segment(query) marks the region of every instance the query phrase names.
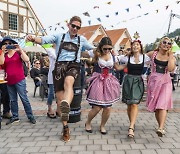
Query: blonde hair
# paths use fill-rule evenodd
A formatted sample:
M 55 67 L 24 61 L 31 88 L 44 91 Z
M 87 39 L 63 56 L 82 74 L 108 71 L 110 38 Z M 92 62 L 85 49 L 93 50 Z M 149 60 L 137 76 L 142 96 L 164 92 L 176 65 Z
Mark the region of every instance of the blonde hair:
M 173 44 L 173 40 L 166 36 L 164 37 L 162 37 L 159 42 L 156 50 L 160 51 L 159 50 L 161 45 L 164 40 L 169 40 L 171 43 L 172 45 Z M 169 52 L 172 48 L 172 46 L 171 44 L 171 48 L 170 47 Z

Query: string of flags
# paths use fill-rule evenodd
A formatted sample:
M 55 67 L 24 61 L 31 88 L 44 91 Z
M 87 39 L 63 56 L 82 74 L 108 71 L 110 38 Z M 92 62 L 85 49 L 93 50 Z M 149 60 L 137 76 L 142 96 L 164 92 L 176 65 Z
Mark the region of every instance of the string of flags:
M 91 25 L 93 18 L 95 18 L 97 21 L 101 23 L 104 17 L 107 18 L 109 18 L 113 16 L 113 15 L 107 14 L 103 16 L 97 17 L 93 17 L 95 16 L 92 17 L 90 12 L 94 10 L 95 9 L 100 9 L 100 6 L 97 6 L 97 5 L 93 7 L 94 8 L 88 11 L 83 12 L 82 15 L 87 17 L 88 19 L 89 17 L 88 24 L 89 25 Z M 55 31 L 60 28 L 61 30 L 65 30 L 66 29 L 64 25 L 63 27 L 63 24 L 68 22 L 68 20 L 64 20 L 64 21 L 59 22 L 54 25 L 56 26 L 50 26 L 46 29 L 41 30 L 43 31 L 47 31 L 45 30 L 53 31 L 51 30 Z M 151 12 L 146 12 L 146 13 L 139 15 L 135 17 L 132 17 L 128 19 L 120 21 L 114 25 L 111 25 L 111 27 L 113 27 L 121 23 L 122 22 L 128 22 L 126 21 L 132 20 L 145 16 L 150 15 L 148 14 L 153 13 Z M 121 11 L 118 11 L 118 10 L 113 13 L 114 15 L 115 16 L 119 16 L 120 14 L 120 12 L 124 10 L 122 9 L 121 10 Z M 131 7 L 123 9 L 127 12 L 128 13 L 129 13 L 133 10 L 132 9 Z M 163 9 L 168 10 L 169 8 L 172 4 L 172 3 L 163 7 L 165 8 Z M 140 3 L 135 6 L 136 7 L 138 7 L 140 9 L 144 8 L 142 7 L 142 3 Z M 104 4 L 108 5 L 112 5 L 112 3 L 113 2 L 109 1 Z M 160 9 L 156 9 L 156 10 L 152 11 L 156 13 L 159 13 Z M 180 0 L 178 0 L 174 2 L 177 4 L 180 4 Z M 153 0 L 147 0 L 151 3 L 152 3 L 155 1 Z
M 23 37 L 19 38 L 15 38 L 16 42 L 17 41 L 21 48 L 23 48 L 28 46 L 32 46 L 35 45 L 31 42 L 26 42 L 25 39 L 26 35 Z M 144 13 L 140 15 L 133 17 L 130 18 L 125 20 L 119 21 L 115 24 L 113 25 L 109 25 L 112 27 L 116 27 L 114 26 L 121 24 L 119 23 L 125 22 L 139 18 L 145 16 L 149 15 L 152 12 L 148 12 Z M 67 20 L 62 21 L 64 22 L 59 22 L 55 24 L 55 27 L 51 25 L 51 26 L 48 27 L 49 31 L 50 31 L 54 30 L 55 32 L 58 28 L 62 28 L 60 29 L 65 30 L 65 26 L 64 28 L 63 23 L 67 23 L 69 21 Z M 91 25 L 91 20 L 92 22 L 91 17 L 90 11 L 87 11 L 81 14 L 85 16 L 88 18 L 91 18 L 88 20 L 88 24 Z M 94 17 L 98 22 L 102 22 L 102 20 L 105 16 L 105 18 L 109 18 L 113 15 L 107 14 L 106 15 L 99 17 Z M 132 8 L 128 7 L 130 8 L 125 8 L 124 10 L 128 13 L 130 13 L 132 9 Z M 49 48 L 53 46 L 50 44 L 46 44 L 42 47 L 45 48 Z M 120 11 L 116 11 L 112 14 L 114 14 L 114 16 L 118 16 L 120 15 Z M 167 5 L 163 7 L 163 9 L 168 10 L 169 8 L 172 4 L 171 2 L 171 5 Z M 137 8 L 142 9 L 142 2 L 140 5 L 140 3 L 135 6 L 135 7 L 139 7 Z M 94 5 L 93 10 L 96 9 L 100 9 L 100 6 L 95 6 Z M 112 2 L 110 1 L 105 4 L 109 5 L 112 5 Z M 153 10 L 155 11 L 155 13 L 159 13 L 160 9 Z M 180 0 L 178 0 L 174 3 L 179 4 L 180 4 Z M 44 32 L 48 29 L 42 29 L 39 31 Z M 148 0 L 151 4 L 154 0 Z

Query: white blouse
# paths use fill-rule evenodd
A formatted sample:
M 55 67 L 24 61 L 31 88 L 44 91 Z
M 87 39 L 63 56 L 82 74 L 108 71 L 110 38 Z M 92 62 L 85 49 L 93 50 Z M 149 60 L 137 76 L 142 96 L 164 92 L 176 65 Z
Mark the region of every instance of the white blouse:
M 118 56 L 116 56 L 116 60 L 117 58 L 116 62 L 117 61 L 120 63 L 124 63 L 126 65 L 128 62 L 128 56 L 120 55 Z M 144 64 L 146 67 L 147 63 L 148 65 L 151 60 L 151 58 L 145 54 L 144 53 L 145 58 L 144 56 Z M 135 58 L 136 57 L 132 56 L 130 58 L 130 63 L 132 64 L 136 64 L 135 62 Z M 139 63 L 138 64 L 141 64 L 143 61 L 143 54 L 140 54 L 139 57 Z

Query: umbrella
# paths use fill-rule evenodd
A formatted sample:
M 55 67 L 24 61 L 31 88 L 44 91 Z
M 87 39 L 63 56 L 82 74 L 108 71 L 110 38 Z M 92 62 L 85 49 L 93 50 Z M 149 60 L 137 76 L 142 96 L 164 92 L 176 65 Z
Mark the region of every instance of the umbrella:
M 40 46 L 26 46 L 28 47 L 22 48 L 27 52 L 34 52 L 47 53 L 45 49 L 46 48 L 44 48 Z

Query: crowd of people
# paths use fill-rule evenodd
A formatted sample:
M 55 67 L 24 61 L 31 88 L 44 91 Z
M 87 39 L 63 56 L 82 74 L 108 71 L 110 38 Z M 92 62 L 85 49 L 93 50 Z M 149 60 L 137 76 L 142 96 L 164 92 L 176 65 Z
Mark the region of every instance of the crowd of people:
M 89 133 L 93 133 L 92 121 L 101 110 L 102 112 L 101 120 L 99 128 L 100 133 L 104 135 L 108 133 L 105 126 L 110 116 L 111 110 L 114 103 L 119 102 L 122 94 L 122 102 L 127 104 L 127 115 L 129 119 L 128 137 L 133 138 L 135 135 L 135 125 L 138 114 L 138 105 L 141 103 L 144 92 L 144 82 L 142 77 L 142 73 L 148 75 L 147 92 L 147 110 L 155 113 L 155 117 L 158 123 L 158 127 L 156 132 L 159 137 L 162 137 L 165 133 L 164 129 L 168 111 L 173 108 L 172 95 L 172 89 L 169 88 L 172 84 L 170 73 L 174 71 L 176 66 L 176 61 L 171 50 L 173 41 L 167 37 L 163 37 L 160 41 L 157 49 L 144 53 L 142 44 L 140 40 L 136 40 L 132 41 L 130 47 L 124 50 L 120 50 L 118 55 L 114 53 L 111 39 L 108 37 L 103 37 L 100 41 L 97 47 L 90 44 L 85 37 L 78 35 L 78 31 L 81 27 L 81 19 L 77 16 L 73 16 L 67 25 L 69 29 L 67 33 L 61 34 L 56 34 L 40 37 L 35 37 L 31 35 L 27 36 L 26 40 L 39 44 L 44 44 L 49 43 L 53 44 L 53 48 L 48 50 L 42 61 L 39 59 L 34 59 L 33 66 L 30 71 L 30 75 L 34 81 L 36 86 L 40 86 L 42 83 L 41 73 L 48 77 L 47 83 L 48 87 L 47 100 L 47 116 L 50 118 L 54 118 L 58 115 L 60 116 L 63 127 L 61 139 L 65 142 L 70 141 L 70 129 L 68 125 L 70 106 L 74 96 L 73 85 L 79 74 L 82 73 L 82 87 L 86 88 L 87 101 L 91 107 L 88 113 L 87 119 L 85 122 L 85 131 Z M 36 123 L 27 94 L 26 87 L 26 83 L 22 61 L 29 62 L 29 59 L 25 51 L 21 49 L 16 41 L 8 37 L 5 37 L 0 44 L 1 51 L 0 56 L 0 64 L 7 74 L 6 76 L 7 84 L 1 84 L 5 87 L 0 87 L 3 92 L 2 88 L 5 88 L 9 95 L 2 97 L 7 99 L 4 104 L 3 116 L 10 119 L 6 124 L 11 124 L 19 121 L 17 97 L 17 93 L 19 95 L 24 107 L 27 117 L 32 124 Z M 52 103 L 54 98 L 56 98 L 57 109 L 53 112 Z M 81 56 L 92 61 L 86 61 L 82 67 Z M 12 45 L 16 48 L 11 48 L 7 45 Z M 85 78 L 86 75 L 90 76 L 86 81 Z M 84 71 L 87 74 L 84 76 Z M 151 71 L 149 74 L 149 67 Z

